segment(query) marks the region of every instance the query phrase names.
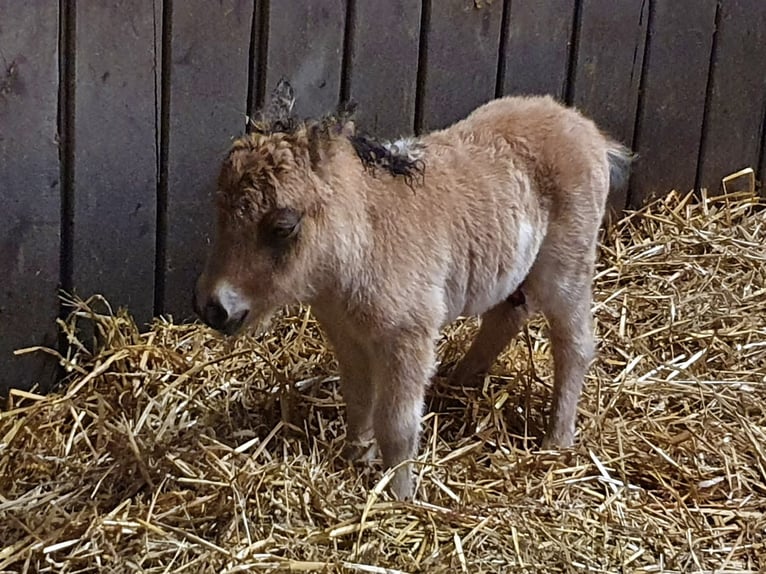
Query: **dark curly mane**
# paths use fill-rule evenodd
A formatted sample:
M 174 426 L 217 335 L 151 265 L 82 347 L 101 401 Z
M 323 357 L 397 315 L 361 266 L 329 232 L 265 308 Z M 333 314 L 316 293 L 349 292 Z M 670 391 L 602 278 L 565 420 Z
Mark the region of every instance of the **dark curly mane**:
M 422 158 L 423 145 L 415 140 L 400 140 L 396 142 L 384 141 L 363 133 L 355 133 L 349 139 L 357 155 L 367 170 L 381 169 L 395 176 L 402 176 L 406 182 L 411 188 L 415 179 L 423 179 L 425 168 L 425 163 Z
M 281 79 L 271 96 L 271 102 L 254 118 L 249 121 L 248 131 L 268 136 L 278 133 L 293 135 L 304 129 L 321 132 L 330 136 L 337 136 L 343 134 L 347 137 L 365 169 L 373 173 L 379 169 L 395 177 L 402 177 L 411 188 L 416 180 L 422 181 L 425 169 L 424 154 L 424 144 L 416 138 L 405 138 L 394 141 L 383 140 L 371 135 L 352 129 L 350 134 L 346 126 L 352 125 L 356 110 L 356 102 L 345 102 L 340 105 L 336 113 L 325 115 L 318 119 L 299 120 L 292 115 L 295 97 L 292 87 L 286 79 Z

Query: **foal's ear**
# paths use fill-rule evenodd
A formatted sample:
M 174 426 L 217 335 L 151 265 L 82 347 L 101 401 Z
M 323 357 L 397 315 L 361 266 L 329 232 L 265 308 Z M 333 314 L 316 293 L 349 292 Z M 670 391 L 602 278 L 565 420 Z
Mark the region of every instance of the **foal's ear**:
M 349 120 L 342 123 L 326 124 L 322 122 L 312 122 L 307 125 L 308 152 L 312 170 L 321 175 L 323 174 L 323 167 L 331 158 L 338 140 L 352 137 L 355 132 L 355 126 L 353 122 Z
M 357 108 L 357 103 L 351 99 L 347 101 L 343 102 L 338 106 L 337 121 L 334 127 L 338 135 L 342 137 L 351 138 L 356 134 L 356 125 L 354 120 Z
M 356 132 L 356 127 L 355 123 L 353 119 L 347 119 L 338 127 L 339 135 L 343 137 L 350 138 L 354 136 Z
M 358 105 L 355 101 L 349 100 L 341 103 L 338 107 L 337 117 L 341 130 L 343 136 L 350 137 L 355 135 L 355 124 L 354 119 L 356 115 Z
M 295 101 L 295 93 L 293 88 L 287 79 L 282 77 L 277 84 L 270 96 L 270 100 L 265 115 L 267 119 L 273 122 L 286 122 L 291 116 Z
M 312 170 L 318 171 L 324 158 L 326 157 L 326 151 L 329 144 L 327 134 L 320 123 L 314 122 L 307 125 L 308 152 Z

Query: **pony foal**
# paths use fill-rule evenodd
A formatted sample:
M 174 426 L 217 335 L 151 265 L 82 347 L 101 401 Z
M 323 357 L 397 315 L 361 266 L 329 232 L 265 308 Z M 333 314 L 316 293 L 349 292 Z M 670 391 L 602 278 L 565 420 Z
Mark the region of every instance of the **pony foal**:
M 481 315 L 481 326 L 476 338 L 451 375 L 452 384 L 464 384 L 487 370 L 533 312 L 541 311 L 549 321 L 555 372 L 550 420 L 542 447 L 570 447 L 574 438 L 577 403 L 594 350 L 591 309 L 596 243 L 610 185 L 625 175 L 631 159 L 627 149 L 606 137 L 590 120 L 547 97 L 506 97 L 489 102 L 448 128 L 407 140 L 385 143 L 359 133 L 346 114 L 299 121 L 292 117 L 294 97 L 290 84 L 281 80 L 252 132 L 235 141 L 220 170 L 216 198 L 216 229 L 211 252 L 195 287 L 194 308 L 206 324 L 230 335 L 262 324 L 280 306 L 300 302 L 309 304 L 334 349 L 339 364 L 347 423 L 345 457 L 362 459 L 376 442 L 386 469 L 396 466 L 390 488 L 400 500 L 413 496 L 411 461 L 417 454 L 425 389 L 436 367 L 435 344 L 442 327 L 460 316 Z

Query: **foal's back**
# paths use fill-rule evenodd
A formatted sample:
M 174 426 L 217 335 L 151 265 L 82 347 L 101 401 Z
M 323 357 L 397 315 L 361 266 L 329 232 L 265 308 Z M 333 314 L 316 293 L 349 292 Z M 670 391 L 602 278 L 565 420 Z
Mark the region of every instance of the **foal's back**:
M 576 109 L 565 107 L 550 96 L 519 96 L 496 99 L 478 108 L 464 119 L 441 131 L 432 133 L 433 140 L 473 142 L 480 145 L 499 140 L 508 143 L 514 162 L 529 161 L 541 185 L 546 187 L 539 192 L 553 197 L 554 201 L 567 201 L 558 194 L 591 194 L 595 202 L 594 208 L 602 207 L 608 193 L 609 180 L 608 151 L 616 145 L 598 129 L 594 122 L 580 114 Z M 486 157 L 487 164 L 495 164 L 497 157 Z M 575 201 L 582 202 L 584 198 L 578 197 Z

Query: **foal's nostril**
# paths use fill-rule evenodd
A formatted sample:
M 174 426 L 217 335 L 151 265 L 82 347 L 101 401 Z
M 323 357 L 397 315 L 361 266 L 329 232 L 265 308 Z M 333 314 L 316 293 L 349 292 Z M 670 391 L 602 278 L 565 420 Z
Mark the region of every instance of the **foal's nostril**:
M 223 332 L 229 335 L 235 335 L 240 329 L 244 323 L 249 313 L 247 310 L 246 310 L 229 317 L 227 323 L 223 328 Z
M 225 308 L 221 304 L 216 301 L 211 301 L 206 304 L 203 315 L 208 325 L 216 329 L 222 329 L 226 324 L 228 320 L 228 314 Z

